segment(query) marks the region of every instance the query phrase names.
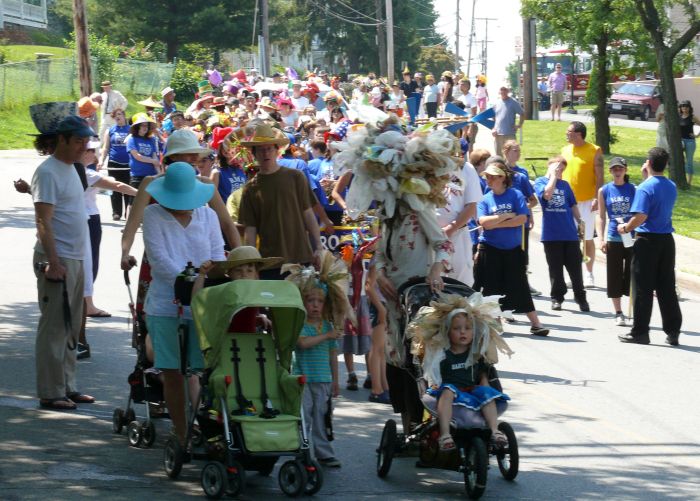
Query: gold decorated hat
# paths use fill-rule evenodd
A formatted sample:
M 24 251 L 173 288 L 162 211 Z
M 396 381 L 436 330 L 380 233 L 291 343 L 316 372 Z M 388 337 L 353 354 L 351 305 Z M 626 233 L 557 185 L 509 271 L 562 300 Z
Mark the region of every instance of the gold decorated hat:
M 287 147 L 289 143 L 287 136 L 280 130 L 264 122 L 259 121 L 256 123 L 251 122 L 245 127 L 238 129 L 234 133 L 240 144 L 247 147 L 266 145 L 274 145 L 280 147 Z

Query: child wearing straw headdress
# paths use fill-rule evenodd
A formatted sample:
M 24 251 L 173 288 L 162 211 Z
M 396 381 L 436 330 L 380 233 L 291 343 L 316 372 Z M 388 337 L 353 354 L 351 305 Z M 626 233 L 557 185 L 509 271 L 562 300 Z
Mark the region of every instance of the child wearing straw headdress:
M 455 443 L 450 433 L 453 405 L 459 405 L 475 411 L 480 411 L 492 433 L 492 441 L 497 444 L 505 443 L 507 437 L 498 429 L 496 400 L 511 400 L 507 395 L 489 385 L 489 372 L 498 359 L 498 350 L 510 356 L 513 352 L 501 337 L 502 328 L 497 316 L 502 314 L 497 296 L 483 297 L 478 291 L 468 298 L 458 295 L 441 293 L 436 301 L 432 301 L 429 306 L 421 308 L 416 317 L 407 328 L 408 335 L 412 337 L 412 353 L 422 359 L 424 373 L 429 385 L 428 393 L 438 399 L 437 407 L 440 430 L 439 446 L 442 451 L 455 449 Z
M 322 251 L 320 271 L 297 264 L 283 266 L 281 271 L 290 275 L 285 279 L 294 283 L 300 290 L 307 313 L 307 317 L 297 344 L 293 364 L 293 374 L 306 376 L 306 384 L 303 398 L 303 409 L 306 426 L 311 428 L 309 434 L 312 438 L 315 456 L 322 465 L 329 467 L 340 467 L 341 463 L 335 456 L 334 450 L 326 430 L 326 419 L 332 412 L 332 396 L 337 396 L 339 392 L 338 382 L 337 341 L 342 335 L 342 330 L 335 327 L 342 326 L 346 318 L 353 317 L 347 294 L 349 276 L 344 262 L 334 258 L 330 252 Z

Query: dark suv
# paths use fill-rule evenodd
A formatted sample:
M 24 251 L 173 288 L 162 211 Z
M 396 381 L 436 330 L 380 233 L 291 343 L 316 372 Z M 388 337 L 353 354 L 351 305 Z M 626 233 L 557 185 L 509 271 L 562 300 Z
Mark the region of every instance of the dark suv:
M 628 82 L 616 89 L 606 103 L 607 114 L 618 114 L 627 115 L 628 119 L 633 120 L 638 116 L 644 121 L 648 121 L 650 117 L 655 116 L 656 111 L 660 103 L 660 90 L 657 85 L 638 82 Z

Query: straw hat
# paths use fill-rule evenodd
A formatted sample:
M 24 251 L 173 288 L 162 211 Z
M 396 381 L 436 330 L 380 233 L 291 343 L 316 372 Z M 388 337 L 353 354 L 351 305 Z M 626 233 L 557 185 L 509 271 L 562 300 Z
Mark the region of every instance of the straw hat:
M 162 104 L 154 100 L 152 96 L 149 96 L 147 99 L 140 101 L 137 102 L 137 104 L 150 108 L 162 108 Z
M 187 162 L 175 162 L 168 166 L 164 176 L 156 178 L 146 187 L 146 191 L 162 206 L 174 210 L 193 210 L 206 204 L 214 194 L 215 188 L 213 184 L 204 183 L 198 180 L 194 168 Z
M 281 130 L 277 129 L 266 123 L 259 121 L 256 123 L 251 123 L 247 126 L 237 130 L 234 133 L 242 146 L 251 147 L 265 145 L 274 145 L 280 147 L 287 147 L 289 143 L 287 136 Z
M 205 155 L 211 153 L 210 149 L 201 147 L 196 135 L 191 131 L 187 129 L 180 129 L 173 132 L 167 139 L 165 157 L 175 154 L 197 153 L 201 155 Z
M 266 96 L 262 98 L 258 104 L 258 107 L 270 109 L 275 111 L 279 111 L 279 109 L 269 96 Z
M 132 117 L 132 121 L 131 125 L 132 127 L 144 123 L 154 123 L 155 125 L 155 120 L 153 119 L 145 113 L 141 112 L 142 113 L 137 113 Z
M 486 174 L 497 176 L 505 177 L 506 175 L 505 171 L 499 167 L 499 166 L 494 163 L 490 164 L 490 166 L 489 164 L 483 172 L 484 176 Z
M 285 261 L 280 257 L 263 258 L 255 247 L 251 246 L 239 246 L 231 251 L 226 261 L 214 261 L 215 266 L 208 274 L 209 278 L 222 278 L 229 271 L 233 268 L 246 264 L 253 263 L 257 265 L 258 270 L 261 270 L 278 267 Z

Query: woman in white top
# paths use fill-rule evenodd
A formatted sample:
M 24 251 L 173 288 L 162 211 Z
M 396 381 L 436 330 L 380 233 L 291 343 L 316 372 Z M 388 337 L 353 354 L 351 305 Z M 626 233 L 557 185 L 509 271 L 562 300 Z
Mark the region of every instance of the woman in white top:
M 437 116 L 437 107 L 438 109 L 440 91 L 432 74 L 428 74 L 426 77 L 426 84 L 423 91 L 423 100 L 425 104 L 425 110 L 428 117 L 433 118 Z

